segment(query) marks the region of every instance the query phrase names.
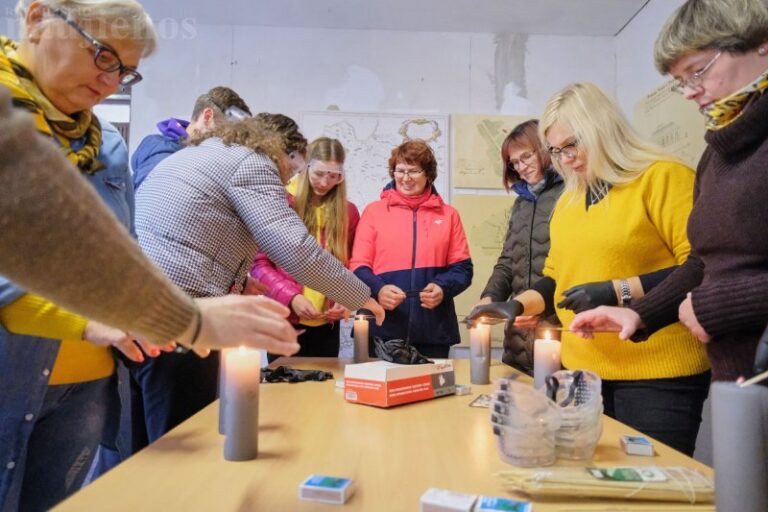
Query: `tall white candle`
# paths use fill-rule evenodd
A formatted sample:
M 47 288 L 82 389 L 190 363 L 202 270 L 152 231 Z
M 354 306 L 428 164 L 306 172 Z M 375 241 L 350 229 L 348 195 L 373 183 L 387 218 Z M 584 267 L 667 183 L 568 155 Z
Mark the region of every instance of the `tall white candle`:
M 258 418 L 260 369 L 261 357 L 258 350 L 241 347 L 236 350 L 228 350 L 222 355 L 225 359 L 224 367 L 225 373 L 223 394 L 227 404 L 224 409 L 225 418 L 224 425 L 225 434 L 224 457 L 227 460 L 249 460 L 257 457 L 258 451 Z
M 489 384 L 490 350 L 490 324 L 478 323 L 470 328 L 470 380 L 472 384 Z
M 369 359 L 368 355 L 369 345 L 369 318 L 365 315 L 357 315 L 354 320 L 353 328 L 354 332 L 354 363 L 360 363 L 367 362 Z
M 539 388 L 545 385 L 545 381 L 546 377 L 561 369 L 560 351 L 561 345 L 559 341 L 550 339 L 550 332 L 545 330 L 544 339 L 536 339 L 534 342 L 534 387 Z

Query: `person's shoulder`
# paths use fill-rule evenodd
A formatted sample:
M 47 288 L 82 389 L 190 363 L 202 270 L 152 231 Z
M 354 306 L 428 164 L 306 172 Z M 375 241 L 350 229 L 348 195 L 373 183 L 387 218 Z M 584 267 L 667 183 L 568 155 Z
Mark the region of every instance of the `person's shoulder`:
M 667 187 L 692 187 L 695 179 L 695 171 L 690 167 L 682 162 L 670 160 L 659 160 L 650 165 L 643 174 L 641 181 L 645 187 L 654 187 L 664 183 Z
M 369 203 L 364 207 L 363 212 L 363 216 L 368 216 L 379 213 L 382 211 L 387 209 L 387 199 L 379 199 Z

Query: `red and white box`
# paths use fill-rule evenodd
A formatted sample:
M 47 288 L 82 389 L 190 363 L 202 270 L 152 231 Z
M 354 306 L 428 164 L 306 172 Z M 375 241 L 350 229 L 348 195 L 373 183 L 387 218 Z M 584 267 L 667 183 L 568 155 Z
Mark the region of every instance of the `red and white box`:
M 452 360 L 437 360 L 431 364 L 405 365 L 382 361 L 346 365 L 344 393 L 345 399 L 350 402 L 372 405 L 385 408 L 412 402 L 431 399 L 442 396 L 455 394 L 455 375 Z

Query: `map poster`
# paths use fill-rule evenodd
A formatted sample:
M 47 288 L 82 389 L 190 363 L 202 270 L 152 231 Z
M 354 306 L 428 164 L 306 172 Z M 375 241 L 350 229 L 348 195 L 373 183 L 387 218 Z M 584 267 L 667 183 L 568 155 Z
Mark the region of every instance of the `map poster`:
M 680 158 L 689 165 L 695 168 L 706 146 L 704 135 L 706 130 L 704 116 L 700 114 L 695 103 L 685 99 L 679 94 L 671 91 L 672 81 L 668 81 L 648 94 L 636 104 L 634 114 L 634 125 L 641 135 L 653 142 L 663 147 Z
M 348 197 L 362 211 L 367 204 L 379 199 L 381 190 L 391 179 L 388 173 L 388 162 L 392 149 L 409 139 L 422 139 L 429 143 L 435 154 L 438 164 L 438 177 L 434 184 L 438 192 L 446 202 L 450 202 L 449 121 L 448 116 L 408 114 L 352 113 L 329 111 L 325 112 L 304 112 L 301 117 L 301 130 L 309 141 L 321 136 L 339 139 L 346 150 L 345 168 Z
M 479 300 L 501 252 L 505 238 L 512 206 L 516 198 L 515 194 L 495 195 L 454 194 L 453 205 L 459 212 L 467 238 L 474 267 L 473 284 L 455 299 L 456 311 L 460 320 L 464 318 Z M 492 325 L 491 335 L 493 343 L 502 340 L 504 324 Z M 461 324 L 460 332 L 463 342 L 468 342 L 468 330 Z M 483 204 L 480 209 L 477 204 Z
M 500 153 L 502 144 L 504 140 L 514 127 L 531 118 L 520 116 L 498 116 L 459 114 L 454 116 L 454 154 L 453 159 L 454 163 L 453 186 L 457 188 L 473 188 L 496 189 L 502 188 L 502 166 Z

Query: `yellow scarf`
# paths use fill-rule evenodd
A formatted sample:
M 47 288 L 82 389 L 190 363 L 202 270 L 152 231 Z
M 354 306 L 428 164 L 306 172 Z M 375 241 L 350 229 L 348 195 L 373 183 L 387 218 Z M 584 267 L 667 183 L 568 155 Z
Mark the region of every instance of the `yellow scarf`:
M 719 130 L 730 124 L 740 116 L 745 106 L 753 96 L 755 94 L 768 88 L 768 70 L 767 70 L 751 83 L 740 90 L 713 103 L 702 110 L 702 112 L 707 118 L 706 128 L 710 130 Z
M 0 85 L 7 87 L 11 92 L 15 106 L 26 109 L 32 114 L 38 131 L 57 140 L 65 152 L 66 158 L 86 174 L 93 174 L 105 168 L 105 165 L 96 159 L 101 145 L 101 128 L 97 117 L 89 110 L 83 111 L 71 117 L 59 111 L 42 92 L 38 87 L 31 74 L 19 61 L 17 52 L 18 43 L 0 35 Z M 72 142 L 83 137 L 87 135 L 85 145 L 78 151 L 72 151 Z

